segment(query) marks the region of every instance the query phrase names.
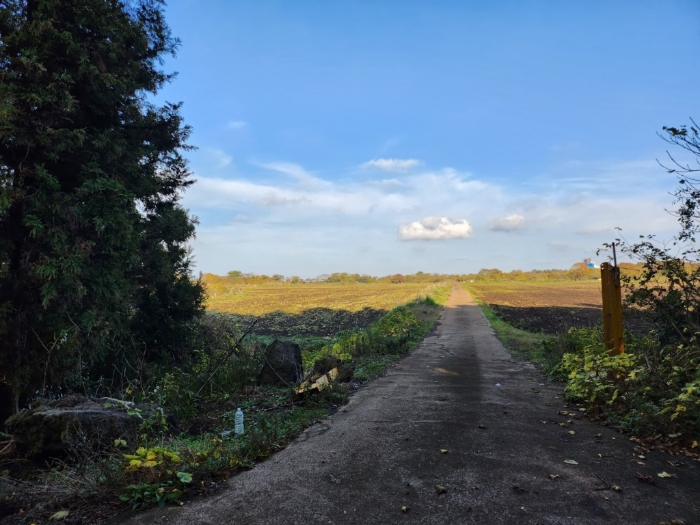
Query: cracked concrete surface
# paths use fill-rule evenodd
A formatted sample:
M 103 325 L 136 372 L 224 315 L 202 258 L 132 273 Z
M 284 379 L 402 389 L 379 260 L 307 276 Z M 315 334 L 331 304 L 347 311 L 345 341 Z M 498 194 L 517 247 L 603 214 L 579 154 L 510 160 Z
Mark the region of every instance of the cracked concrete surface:
M 407 523 L 436 524 L 658 524 L 676 519 L 685 524 L 700 523 L 700 463 L 651 451 L 641 465 L 627 436 L 575 416 L 557 414 L 561 411 L 578 412 L 577 407 L 564 402 L 561 384 L 547 383 L 532 365 L 513 359 L 497 340 L 479 308 L 462 289 L 454 289 L 435 330 L 413 353 L 351 397 L 349 403 L 333 416 L 307 429 L 289 446 L 256 467 L 229 480 L 227 488 L 214 496 L 188 502 L 182 507 L 158 509 L 122 517 L 121 523 L 218 524 L 332 524 Z M 637 473 L 654 476 L 657 485 L 638 482 Z M 678 475 L 676 479 L 659 479 L 657 473 L 666 470 Z M 684 465 L 674 469 L 665 462 L 669 459 L 681 460 Z M 622 487 L 621 493 L 605 488 L 612 484 Z M 435 485 L 444 486 L 445 492 L 438 495 Z M 567 429 L 559 424 L 571 420 Z

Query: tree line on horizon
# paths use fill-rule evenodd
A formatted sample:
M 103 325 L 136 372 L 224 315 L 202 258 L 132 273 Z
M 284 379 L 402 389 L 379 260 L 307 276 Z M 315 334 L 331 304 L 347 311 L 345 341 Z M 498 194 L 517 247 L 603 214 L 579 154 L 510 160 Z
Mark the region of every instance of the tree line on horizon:
M 281 274 L 268 275 L 236 270 L 228 272 L 224 277 L 210 272 L 202 275 L 203 282 L 208 282 L 230 281 L 242 284 L 282 283 L 287 284 L 316 283 L 373 283 L 378 282 L 399 284 L 404 283 L 435 283 L 447 281 L 467 282 L 500 281 L 568 281 L 596 280 L 600 278 L 600 268 L 591 268 L 582 262 L 577 262 L 568 269 L 552 269 L 524 271 L 519 269 L 506 272 L 496 268 L 484 268 L 475 273 L 455 274 L 432 273 L 419 271 L 413 274 L 403 274 L 399 273 L 382 276 L 374 276 L 366 274 L 339 272 L 324 274 L 311 278 L 302 278 L 298 276 L 287 277 Z M 626 263 L 619 263 L 621 270 L 629 272 L 641 268 L 640 264 Z

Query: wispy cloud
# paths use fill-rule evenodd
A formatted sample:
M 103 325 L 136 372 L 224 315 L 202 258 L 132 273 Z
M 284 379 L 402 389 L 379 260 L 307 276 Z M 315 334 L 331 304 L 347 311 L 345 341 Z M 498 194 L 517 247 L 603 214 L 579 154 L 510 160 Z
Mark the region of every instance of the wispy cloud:
M 447 168 L 436 170 L 418 169 L 400 176 L 381 177 L 385 172 L 359 177 L 350 167 L 346 176 L 329 179 L 294 162 L 267 162 L 194 174 L 198 181 L 184 193 L 183 204 L 202 220 L 193 243 L 198 270 L 225 272 L 235 259 L 237 268 L 250 271 L 306 275 L 339 271 L 378 273 L 426 271 L 475 272 L 479 267 L 520 268 L 566 267 L 595 253 L 596 248 L 620 235 L 612 229 L 619 226 L 627 236 L 675 231 L 675 218 L 664 211 L 669 199 L 664 191 L 644 199 L 638 194 L 609 196 L 581 189 L 577 183 L 563 183 L 555 187 L 541 185 L 526 193 L 509 185 L 499 185 L 469 173 Z M 519 231 L 504 244 L 502 231 Z M 465 239 L 469 242 L 442 242 L 438 239 Z M 494 210 L 510 210 L 494 219 Z M 423 239 L 425 244 L 406 241 Z M 468 267 L 460 260 L 470 258 Z
M 378 159 L 373 159 L 362 164 L 361 168 L 375 168 L 387 171 L 405 171 L 418 166 L 422 163 L 416 159 L 390 159 L 380 158 Z
M 244 128 L 248 126 L 248 122 L 247 122 L 243 120 L 231 120 L 233 121 L 229 121 L 227 125 L 229 129 L 240 129 Z
M 206 153 L 208 157 L 210 162 L 216 167 L 221 168 L 229 166 L 233 161 L 232 157 L 222 150 L 214 148 L 207 148 Z
M 271 162 L 267 163 L 256 163 L 258 166 L 287 175 L 294 179 L 300 184 L 305 186 L 318 188 L 323 187 L 329 187 L 331 183 L 315 176 L 308 172 L 301 166 L 295 163 L 283 162 Z
M 256 166 L 284 175 L 276 180 L 261 182 L 250 177 L 230 179 L 198 176 L 198 183 L 187 191 L 186 200 L 190 206 L 204 206 L 208 209 L 239 210 L 243 207 L 285 205 L 299 205 L 296 213 L 307 217 L 312 214 L 330 214 L 334 213 L 355 215 L 372 214 L 376 217 L 382 216 L 382 220 L 392 220 L 387 214 L 393 215 L 393 221 L 404 221 L 411 216 L 440 209 L 446 214 L 458 215 L 465 206 L 473 207 L 474 203 L 483 201 L 483 195 L 488 194 L 491 200 L 499 198 L 500 190 L 496 187 L 480 181 L 471 180 L 452 169 L 417 174 L 398 181 L 391 179 L 387 181 L 357 181 L 349 180 L 332 182 L 313 175 L 297 164 L 281 162 L 268 163 L 255 163 Z
M 215 208 L 236 210 L 244 207 L 296 206 L 296 213 L 305 215 L 334 213 L 356 215 L 378 212 L 400 212 L 414 207 L 414 200 L 408 197 L 391 193 L 387 194 L 376 189 L 369 189 L 358 186 L 348 187 L 339 187 L 325 180 L 315 184 L 290 187 L 284 185 L 262 184 L 245 180 L 230 180 L 206 177 L 198 177 L 198 183 L 187 192 L 188 202 L 198 206 L 205 206 L 210 210 Z M 288 218 L 294 221 L 298 216 Z
M 455 220 L 445 217 L 427 217 L 419 221 L 415 221 L 399 227 L 398 233 L 400 240 L 434 240 L 464 238 L 469 237 L 472 232 L 472 228 L 467 220 Z
M 503 231 L 508 232 L 524 228 L 525 223 L 525 219 L 522 215 L 518 214 L 510 214 L 505 216 L 497 218 L 491 225 L 490 229 L 494 231 Z

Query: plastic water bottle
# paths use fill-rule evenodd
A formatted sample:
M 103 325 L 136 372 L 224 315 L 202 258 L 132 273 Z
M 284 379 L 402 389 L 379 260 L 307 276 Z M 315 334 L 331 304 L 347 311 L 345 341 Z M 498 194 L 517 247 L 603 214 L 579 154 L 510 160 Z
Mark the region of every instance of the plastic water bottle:
M 244 432 L 244 415 L 241 408 L 237 408 L 235 415 L 234 422 L 234 435 L 242 435 Z

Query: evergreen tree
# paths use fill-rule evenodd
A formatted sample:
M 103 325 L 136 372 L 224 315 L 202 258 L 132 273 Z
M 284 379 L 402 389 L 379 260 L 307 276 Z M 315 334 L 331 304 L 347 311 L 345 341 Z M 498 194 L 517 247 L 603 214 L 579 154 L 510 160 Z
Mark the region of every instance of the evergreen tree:
M 193 236 L 195 220 L 178 204 L 182 191 L 192 183 L 183 152 L 190 131 L 179 116 L 179 104 L 154 105 L 147 99 L 173 77 L 159 70 L 163 55 L 174 53 L 177 46 L 164 20 L 162 0 L 7 0 L 0 3 L 0 379 L 11 386 L 15 396 L 56 384 L 80 365 L 112 364 L 135 355 L 150 360 L 166 357 L 187 337 L 188 321 L 202 312 L 203 290 L 201 282 L 191 280 L 187 242 Z

